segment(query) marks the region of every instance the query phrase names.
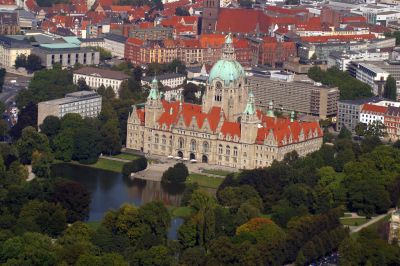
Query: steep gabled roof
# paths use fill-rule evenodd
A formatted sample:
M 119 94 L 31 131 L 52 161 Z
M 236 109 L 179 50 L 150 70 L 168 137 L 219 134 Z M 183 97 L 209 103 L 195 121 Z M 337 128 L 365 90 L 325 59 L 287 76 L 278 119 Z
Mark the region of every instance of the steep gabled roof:
M 371 104 L 364 104 L 361 112 L 366 112 L 371 113 L 380 114 L 382 115 L 386 113 L 387 109 L 387 107 L 386 106 L 382 106 Z

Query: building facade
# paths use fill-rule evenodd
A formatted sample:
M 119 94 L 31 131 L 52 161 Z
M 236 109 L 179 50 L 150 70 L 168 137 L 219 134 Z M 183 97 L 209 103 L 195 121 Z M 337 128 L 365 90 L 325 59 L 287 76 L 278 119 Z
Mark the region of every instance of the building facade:
M 18 14 L 17 12 L 0 12 L 0 35 L 12 35 L 21 34 L 20 30 Z
M 280 75 L 273 74 L 272 72 L 271 77 L 259 76 L 254 76 L 248 77 L 249 88 L 253 91 L 256 99 L 256 106 L 264 109 L 268 108 L 268 102 L 272 100 L 276 109 L 276 110 L 289 112 L 293 111 L 304 114 L 317 116 L 323 119 L 337 115 L 337 103 L 339 99 L 340 93 L 337 87 L 333 88 L 307 82 L 293 81 L 293 78 L 285 79 L 284 78 L 293 74 L 279 73 Z
M 97 117 L 101 111 L 102 105 L 102 97 L 95 92 L 87 91 L 78 91 L 80 92 L 69 93 L 63 98 L 42 102 L 38 103 L 38 126 L 42 124 L 44 120 L 47 116 L 55 116 L 60 118 L 69 113 L 76 113 L 81 115 L 81 117 Z
M 98 65 L 100 60 L 99 52 L 91 48 L 61 48 L 39 47 L 34 47 L 32 52 L 41 58 L 42 66 L 48 69 L 51 69 L 55 63 L 61 64 L 61 67 L 64 68 L 72 67 L 78 63 L 82 65 Z
M 28 43 L 22 40 L 17 40 L 10 38 L 6 36 L 0 36 L 0 64 L 1 66 L 6 68 L 10 68 L 14 67 L 16 58 L 20 55 L 25 55 L 26 57 L 31 54 L 32 46 Z
M 159 82 L 161 82 L 163 86 L 171 88 L 175 88 L 180 86 L 183 85 L 184 82 L 186 78 L 186 76 L 182 74 L 174 73 L 167 73 L 165 74 L 159 75 L 157 78 Z M 141 80 L 142 85 L 151 85 L 152 79 L 151 77 L 146 77 Z
M 153 80 L 148 98 L 144 108 L 138 110 L 135 106 L 128 118 L 127 127 L 127 148 L 140 150 L 148 154 L 155 154 L 163 156 L 173 156 L 189 160 L 243 169 L 249 169 L 268 166 L 275 160 L 282 160 L 285 154 L 295 150 L 302 156 L 317 150 L 321 147 L 323 134 L 318 122 L 300 122 L 290 118 L 280 118 L 274 117 L 272 105 L 266 114 L 256 109 L 254 95 L 249 89 L 247 81 L 243 67 L 235 59 L 235 54 L 230 34 L 226 39 L 221 58 L 211 69 L 206 88 L 201 105 L 184 103 L 181 96 L 177 101 L 169 102 L 161 99 L 157 79 Z
M 391 244 L 397 242 L 400 247 L 400 210 L 396 209 L 391 215 L 391 217 L 389 223 L 389 227 L 388 242 Z
M 123 81 L 128 80 L 129 76 L 125 74 L 118 71 L 114 71 L 110 70 L 91 67 L 83 67 L 73 72 L 73 83 L 77 85 L 80 79 L 85 80 L 86 84 L 91 88 L 96 90 L 98 88 L 102 85 L 107 88 L 107 87 L 111 87 L 116 95 L 118 97 L 121 84 Z
M 109 34 L 104 37 L 104 49 L 110 51 L 112 56 L 115 57 L 120 58 L 120 59 L 124 58 L 125 48 L 125 43 L 127 39 L 126 37 L 119 35 L 113 34 Z

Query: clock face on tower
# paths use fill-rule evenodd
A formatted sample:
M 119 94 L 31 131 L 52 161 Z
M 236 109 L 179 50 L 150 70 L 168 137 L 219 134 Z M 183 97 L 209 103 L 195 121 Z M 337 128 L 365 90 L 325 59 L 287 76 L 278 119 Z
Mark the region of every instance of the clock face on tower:
M 221 89 L 222 87 L 222 83 L 218 81 L 217 83 L 216 81 L 216 87 L 217 89 Z

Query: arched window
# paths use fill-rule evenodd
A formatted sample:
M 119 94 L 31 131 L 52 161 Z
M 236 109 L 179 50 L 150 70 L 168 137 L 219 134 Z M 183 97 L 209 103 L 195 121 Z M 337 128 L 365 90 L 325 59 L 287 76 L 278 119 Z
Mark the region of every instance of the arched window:
M 196 151 L 196 141 L 193 139 L 192 138 L 190 145 L 190 150 L 192 151 Z
M 171 147 L 173 142 L 172 139 L 172 134 L 169 138 L 169 144 Z
M 166 143 L 166 137 L 164 134 L 162 137 L 162 144 L 165 145 Z
M 185 148 L 184 147 L 184 140 L 181 136 L 178 141 L 179 147 L 181 149 Z
M 226 155 L 229 156 L 230 154 L 230 146 L 226 146 Z
M 209 151 L 209 146 L 208 142 L 204 142 L 203 145 L 203 153 L 208 153 Z
M 155 134 L 155 143 L 158 144 L 159 142 L 159 135 L 157 134 Z
M 236 158 L 238 154 L 238 148 L 236 147 L 234 147 L 233 154 Z
M 223 153 L 223 146 L 220 144 L 218 147 L 218 153 L 221 154 Z

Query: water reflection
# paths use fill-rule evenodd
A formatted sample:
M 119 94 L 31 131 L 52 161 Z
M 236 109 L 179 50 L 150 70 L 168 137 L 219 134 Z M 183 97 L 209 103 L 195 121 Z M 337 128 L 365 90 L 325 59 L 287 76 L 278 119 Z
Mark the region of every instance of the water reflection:
M 52 166 L 52 176 L 67 178 L 79 182 L 88 188 L 92 195 L 92 201 L 90 207 L 89 221 L 101 220 L 105 212 L 111 209 L 117 209 L 124 203 L 131 203 L 139 206 L 145 203 L 157 200 L 162 202 L 167 205 L 177 206 L 179 205 L 184 187 L 169 186 L 162 186 L 160 182 L 139 180 L 132 180 L 129 178 L 124 178 L 121 174 L 72 164 L 61 163 Z

